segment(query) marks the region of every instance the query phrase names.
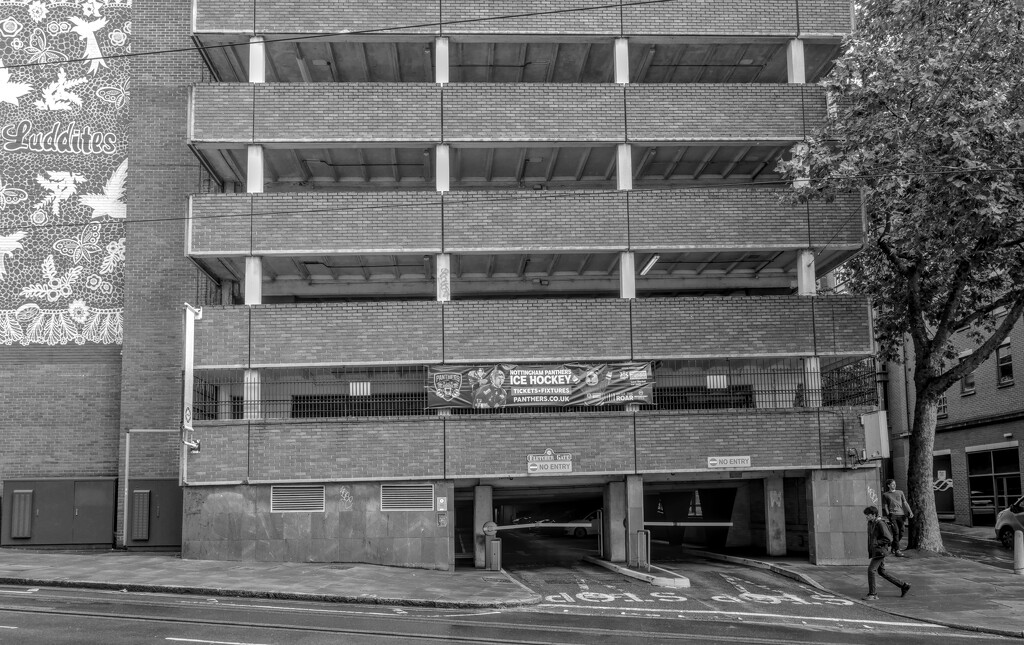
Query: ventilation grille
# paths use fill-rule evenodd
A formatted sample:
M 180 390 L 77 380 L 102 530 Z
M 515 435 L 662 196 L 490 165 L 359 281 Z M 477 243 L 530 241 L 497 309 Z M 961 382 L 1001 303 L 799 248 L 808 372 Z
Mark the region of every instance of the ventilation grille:
M 144 541 L 149 539 L 150 527 L 150 504 L 151 494 L 149 490 L 138 489 L 133 491 L 132 496 L 131 525 L 131 539 L 134 541 Z
M 325 512 L 325 487 L 321 484 L 311 486 L 271 486 L 271 512 Z
M 11 505 L 11 538 L 32 538 L 33 490 L 14 490 L 12 494 Z
M 381 511 L 434 511 L 434 487 L 431 483 L 424 485 L 381 485 Z

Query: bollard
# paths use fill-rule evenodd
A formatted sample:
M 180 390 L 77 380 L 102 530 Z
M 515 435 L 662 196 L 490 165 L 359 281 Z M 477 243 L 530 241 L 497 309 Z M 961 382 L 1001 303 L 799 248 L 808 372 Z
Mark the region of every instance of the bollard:
M 492 571 L 497 571 L 501 569 L 502 549 L 501 545 L 502 541 L 500 538 L 494 538 L 488 542 L 487 558 L 486 569 Z
M 1024 575 L 1024 531 L 1016 530 L 1014 533 L 1014 573 L 1018 575 Z

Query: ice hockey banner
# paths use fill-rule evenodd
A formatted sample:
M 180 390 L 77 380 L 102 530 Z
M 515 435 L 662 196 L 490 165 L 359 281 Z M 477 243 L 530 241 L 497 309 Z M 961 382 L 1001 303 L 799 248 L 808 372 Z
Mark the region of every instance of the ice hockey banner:
M 553 406 L 560 407 L 599 406 L 631 403 L 653 404 L 653 371 L 651 362 L 631 363 L 530 365 L 500 364 L 469 366 L 429 366 L 427 373 L 427 408 L 465 408 L 494 409 L 514 407 Z

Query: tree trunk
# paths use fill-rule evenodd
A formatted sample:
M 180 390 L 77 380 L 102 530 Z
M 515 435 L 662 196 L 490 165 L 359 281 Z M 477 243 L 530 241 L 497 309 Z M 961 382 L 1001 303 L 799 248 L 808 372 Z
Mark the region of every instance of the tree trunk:
M 910 432 L 907 496 L 914 515 L 915 530 L 910 533 L 909 547 L 922 550 L 945 553 L 935 506 L 933 482 L 933 456 L 936 422 L 937 401 L 927 399 L 920 390 L 920 384 L 916 388 L 913 421 L 913 425 Z

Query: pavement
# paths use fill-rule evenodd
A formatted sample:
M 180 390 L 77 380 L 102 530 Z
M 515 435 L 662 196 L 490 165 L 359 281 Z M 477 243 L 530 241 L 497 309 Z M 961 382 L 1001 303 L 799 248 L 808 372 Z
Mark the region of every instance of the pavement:
M 540 603 L 540 596 L 503 571 L 488 571 L 459 566 L 453 572 L 389 567 L 364 564 L 332 564 L 183 560 L 175 553 L 146 553 L 119 551 L 76 552 L 0 548 L 0 584 L 73 587 L 152 592 L 443 607 L 516 607 Z M 911 591 L 902 599 L 897 588 L 879 579 L 879 601 L 861 601 L 866 592 L 866 564 L 853 566 L 816 566 L 802 557 L 776 557 L 723 554 L 689 550 L 688 555 L 722 560 L 768 570 L 893 615 L 966 630 L 1024 639 L 1024 575 L 962 558 L 906 551 L 906 558 L 887 558 L 888 570 L 913 585 Z M 945 530 L 992 539 L 991 530 L 943 526 Z

